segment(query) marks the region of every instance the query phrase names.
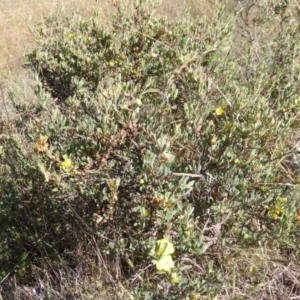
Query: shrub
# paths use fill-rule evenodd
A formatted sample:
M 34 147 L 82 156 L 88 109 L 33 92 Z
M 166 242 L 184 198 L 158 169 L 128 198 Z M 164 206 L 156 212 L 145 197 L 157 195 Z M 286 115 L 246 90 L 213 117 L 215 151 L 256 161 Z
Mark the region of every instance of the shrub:
M 111 273 L 122 278 L 131 298 L 146 299 L 161 297 L 168 299 L 192 298 L 202 294 L 213 297 L 220 288 L 225 266 L 232 255 L 225 251 L 233 244 L 243 247 L 271 243 L 278 247 L 292 247 L 289 238 L 297 228 L 296 203 L 290 196 L 289 187 L 297 183 L 298 173 L 285 167 L 280 163 L 288 153 L 288 128 L 297 126 L 294 111 L 298 112 L 296 71 L 299 67 L 297 63 L 298 40 L 293 40 L 300 29 L 286 23 L 275 39 L 271 55 L 262 51 L 259 62 L 251 62 L 257 53 L 251 44 L 248 49 L 248 54 L 239 61 L 234 58 L 232 46 L 234 22 L 240 12 L 227 16 L 221 6 L 208 23 L 203 16 L 179 22 L 172 22 L 165 18 L 154 18 L 148 6 L 137 2 L 132 16 L 124 16 L 120 7 L 113 19 L 111 28 L 102 28 L 96 10 L 87 21 L 77 16 L 65 17 L 61 9 L 34 30 L 37 48 L 27 54 L 27 65 L 39 79 L 35 92 L 41 104 L 22 108 L 22 119 L 18 122 L 19 133 L 4 139 L 1 155 L 3 170 L 7 176 L 1 178 L 1 217 L 6 225 L 1 233 L 5 246 L 1 248 L 6 272 L 13 261 L 21 261 L 16 270 L 25 270 L 42 258 L 64 262 L 73 269 L 84 256 L 75 256 L 78 245 L 83 245 L 90 256 L 94 242 L 111 266 Z M 172 244 L 172 251 L 158 250 L 162 240 Z M 256 74 L 250 78 L 244 75 L 243 62 Z M 26 271 L 18 280 L 33 280 Z M 281 59 L 282 55 L 293 65 L 293 70 Z M 284 44 L 289 46 L 289 53 L 282 54 Z

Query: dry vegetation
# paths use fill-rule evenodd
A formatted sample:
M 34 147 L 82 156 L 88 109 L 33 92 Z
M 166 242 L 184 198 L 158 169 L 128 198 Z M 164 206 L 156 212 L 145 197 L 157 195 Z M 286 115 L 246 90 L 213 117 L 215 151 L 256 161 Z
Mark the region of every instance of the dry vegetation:
M 8 100 L 9 98 L 8 91 L 10 87 L 17 93 L 20 103 L 25 103 L 32 100 L 33 94 L 31 86 L 32 82 L 27 73 L 22 66 L 25 61 L 25 49 L 31 45 L 33 41 L 30 29 L 37 22 L 42 21 L 44 17 L 55 10 L 58 4 L 66 8 L 66 12 L 71 13 L 75 10 L 77 10 L 84 15 L 97 3 L 94 1 L 61 1 L 57 0 L 51 1 L 18 1 L 13 1 L 5 0 L 0 2 L 0 66 L 1 114 L 4 119 L 14 117 L 14 113 Z M 110 11 L 109 1 L 102 1 L 101 5 L 103 12 L 103 17 L 106 18 Z
M 0 63 L 1 73 L 6 72 L 12 72 L 19 73 L 24 62 L 24 54 L 25 46 L 30 46 L 32 43 L 32 36 L 30 32 L 29 27 L 33 26 L 35 22 L 39 22 L 46 16 L 55 11 L 56 7 L 60 5 L 64 7 L 67 13 L 71 13 L 77 11 L 84 16 L 91 11 L 93 7 L 99 7 L 103 18 L 103 22 L 109 24 L 111 14 L 114 8 L 114 1 L 106 0 L 102 1 L 92 0 L 77 0 L 67 1 L 69 0 L 37 1 L 32 0 L 24 1 L 18 0 L 14 1 L 4 0 L 0 2 Z M 210 11 L 212 5 L 206 1 L 192 1 L 163 1 L 163 5 L 158 13 L 170 15 L 176 19 L 180 18 L 182 9 L 192 4 L 195 13 L 201 9 Z M 121 3 L 130 9 L 133 1 L 125 0 Z
M 41 21 L 46 16 L 55 11 L 58 5 L 64 7 L 66 12 L 70 14 L 76 11 L 85 17 L 95 7 L 100 8 L 104 26 L 111 26 L 110 17 L 114 9 L 114 4 L 119 1 L 101 0 L 102 1 L 93 0 L 74 0 L 70 1 L 66 0 L 40 1 L 31 0 L 25 1 L 18 0 L 14 1 L 4 0 L 0 3 L 0 98 L 1 116 L 6 119 L 14 116 L 14 114 L 8 100 L 8 87 L 11 87 L 18 94 L 20 103 L 31 101 L 33 97 L 31 85 L 32 81 L 22 67 L 25 61 L 25 49 L 31 46 L 33 42 L 30 28 L 37 22 Z M 179 19 L 183 8 L 192 5 L 194 13 L 203 9 L 210 12 L 212 8 L 211 2 L 202 0 L 200 4 L 194 0 L 186 1 L 163 1 L 163 4 L 158 13 L 170 15 L 175 19 Z M 122 0 L 123 5 L 128 8 L 128 10 L 132 9 L 132 1 L 128 0 Z
M 64 6 L 67 13 L 77 11 L 84 16 L 90 12 L 94 6 L 100 7 L 104 26 L 110 26 L 110 17 L 113 10 L 115 1 L 69 0 L 58 1 L 18 0 L 14 1 L 2 0 L 0 4 L 0 96 L 1 122 L 2 126 L 0 134 L 5 134 L 5 126 L 9 126 L 9 121 L 17 117 L 10 100 L 9 91 L 14 89 L 14 100 L 21 104 L 30 102 L 34 97 L 33 86 L 35 81 L 22 66 L 25 61 L 25 49 L 33 44 L 30 28 L 50 13 L 55 11 L 58 4 Z M 26 282 L 13 284 L 13 280 L 9 280 L 9 287 L 7 283 L 9 277 L 13 276 L 15 269 L 5 277 L 0 279 L 0 292 L 14 290 L 13 299 L 42 299 L 36 296 L 43 291 L 49 290 L 49 299 L 128 299 L 126 289 L 123 285 L 121 279 L 122 273 L 121 266 L 117 264 L 111 265 L 100 251 L 96 242 L 92 240 L 89 245 L 78 245 L 78 257 L 84 257 L 84 253 L 94 253 L 87 257 L 86 261 L 77 262 L 76 271 L 63 263 L 59 266 L 57 261 L 52 261 L 43 257 L 35 269 L 36 287 L 29 286 Z M 244 248 L 223 246 L 222 253 L 216 254 L 222 261 L 228 253 L 228 278 L 224 278 L 224 283 L 220 294 L 213 299 L 255 299 L 276 300 L 300 299 L 300 285 L 299 280 L 300 262 L 299 251 L 289 252 L 282 251 L 270 244 L 263 244 L 259 246 Z M 250 16 L 245 14 L 245 19 L 237 22 L 235 42 L 236 47 L 235 52 L 237 59 L 242 52 L 243 47 L 250 41 L 257 44 L 257 51 L 269 43 L 265 39 L 275 33 L 274 28 L 266 28 L 261 36 L 254 30 L 248 31 L 246 18 Z M 206 12 L 207 16 L 213 13 L 214 5 L 213 1 L 179 0 L 175 1 L 163 0 L 163 4 L 157 14 L 170 16 L 175 19 L 181 18 L 183 8 L 189 5 L 193 7 L 192 11 L 195 15 L 199 12 Z M 229 14 L 237 6 L 244 7 L 239 1 L 229 0 L 226 3 Z M 54 291 L 47 283 L 56 281 L 61 287 L 60 291 Z M 130 10 L 132 1 L 128 0 L 128 10 Z M 86 239 L 93 239 L 87 232 Z M 298 3 L 294 0 L 293 5 L 297 7 Z M 253 291 L 253 282 L 257 283 Z M 247 270 L 244 266 L 247 261 Z M 251 15 L 255 13 L 251 9 Z M 297 192 L 293 195 L 297 198 Z M 243 1 L 248 3 L 252 1 Z

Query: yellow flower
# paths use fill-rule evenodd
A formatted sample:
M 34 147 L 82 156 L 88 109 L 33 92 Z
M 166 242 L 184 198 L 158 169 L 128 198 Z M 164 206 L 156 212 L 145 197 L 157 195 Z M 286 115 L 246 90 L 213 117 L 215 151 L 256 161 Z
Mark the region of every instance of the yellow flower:
M 287 202 L 287 198 L 280 198 L 279 201 L 281 203 L 286 203 Z
M 73 40 L 74 38 L 74 33 L 71 32 L 71 34 L 70 32 L 68 36 L 70 40 Z
M 199 299 L 197 295 L 196 294 L 192 292 L 192 293 L 189 294 L 189 298 L 190 300 L 194 300 Z
M 278 217 L 278 215 L 274 209 L 272 209 L 269 213 L 272 219 L 273 218 L 275 221 Z
M 149 217 L 150 213 L 147 209 L 143 208 L 141 210 L 141 215 L 144 217 Z
M 277 204 L 278 205 L 275 205 L 274 211 L 276 214 L 280 214 L 282 211 L 282 207 L 281 206 Z
M 230 123 L 226 123 L 225 126 L 225 130 L 226 132 L 230 132 L 232 128 L 232 124 Z
M 156 245 L 156 251 L 155 251 L 157 255 L 161 255 L 162 256 L 166 255 L 170 255 L 174 253 L 174 247 L 173 243 L 169 242 L 168 239 L 164 238 L 163 239 L 157 240 Z
M 69 158 L 65 158 L 60 164 L 60 166 L 66 168 L 70 168 L 72 164 L 72 160 Z
M 222 107 L 218 107 L 215 111 L 217 115 L 217 116 L 221 116 L 224 112 L 224 111 Z
M 110 67 L 114 67 L 114 62 L 113 61 L 109 61 L 108 64 Z
M 172 255 L 163 255 L 156 263 L 156 268 L 158 271 L 169 272 L 174 268 L 174 262 L 171 256 Z
M 26 271 L 25 268 L 21 268 L 17 270 L 17 272 L 19 276 L 23 276 L 24 275 Z M 0 299 L 2 299 L 1 297 Z
M 122 104 L 124 105 L 121 105 L 121 110 L 124 112 L 128 112 L 129 110 L 128 106 L 126 104 Z
M 142 104 L 142 103 L 141 99 L 137 98 L 136 98 L 134 102 L 135 105 L 137 106 L 141 106 Z
M 170 277 L 170 282 L 175 284 L 179 283 L 180 279 L 180 278 L 177 273 L 173 272 Z
M 156 258 L 156 259 L 152 262 L 156 264 L 156 269 L 159 271 L 166 272 L 170 272 L 174 267 L 174 262 L 171 255 L 172 254 L 174 253 L 174 246 L 166 237 L 162 239 L 156 241 L 156 245 L 151 251 L 151 255 Z

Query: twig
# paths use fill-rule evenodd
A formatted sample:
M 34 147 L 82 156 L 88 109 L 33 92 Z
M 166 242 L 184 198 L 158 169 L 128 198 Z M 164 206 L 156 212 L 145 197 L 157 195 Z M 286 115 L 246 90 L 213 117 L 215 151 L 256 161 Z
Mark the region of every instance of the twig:
M 184 176 L 194 178 L 202 178 L 205 177 L 201 174 L 184 173 L 182 173 L 172 172 L 174 173 L 171 173 L 175 176 Z

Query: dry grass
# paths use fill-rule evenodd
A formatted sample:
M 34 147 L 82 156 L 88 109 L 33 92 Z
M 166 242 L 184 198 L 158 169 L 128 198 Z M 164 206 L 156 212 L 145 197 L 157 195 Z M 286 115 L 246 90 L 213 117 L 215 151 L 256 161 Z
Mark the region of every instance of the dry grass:
M 290 255 L 285 256 L 272 246 L 250 247 L 242 251 L 233 245 L 231 248 L 223 251 L 231 257 L 228 260 L 228 274 L 223 279 L 222 291 L 215 300 L 247 299 L 256 300 L 266 300 L 297 299 L 300 293 L 299 272 L 299 255 L 297 251 Z
M 45 0 L 41 1 L 35 0 L 29 0 L 25 1 L 19 0 L 14 1 L 6 0 L 0 1 L 0 69 L 1 73 L 9 71 L 19 72 L 21 66 L 24 61 L 24 47 L 32 44 L 32 37 L 28 28 L 29 26 L 33 26 L 35 22 L 41 21 L 46 16 L 55 11 L 56 8 L 59 4 L 65 8 L 66 13 L 71 13 L 78 10 L 82 16 L 86 15 L 94 7 L 100 7 L 102 16 L 105 21 L 109 22 L 109 17 L 113 9 L 113 3 L 119 1 L 107 0 L 103 0 L 99 1 L 95 0 Z M 171 15 L 174 19 L 179 19 L 183 8 L 192 6 L 195 13 L 201 10 L 211 11 L 212 7 L 210 1 L 201 1 L 189 0 L 181 1 L 179 0 L 175 1 L 163 0 L 159 13 Z M 123 0 L 121 2 L 124 7 L 130 7 L 133 1 Z
M 84 15 L 91 9 L 93 5 L 97 4 L 96 1 L 90 0 L 85 0 L 67 1 L 69 0 L 38 1 L 34 0 L 24 1 L 19 0 L 15 1 L 3 0 L 0 4 L 0 66 L 1 70 L 11 70 L 18 71 L 24 60 L 24 50 L 26 45 L 30 45 L 32 42 L 32 38 L 28 26 L 32 26 L 36 22 L 41 21 L 43 18 L 56 9 L 57 5 L 62 5 L 66 10 L 67 13 L 76 10 L 80 11 Z M 109 9 L 109 5 L 108 1 L 102 1 L 101 5 L 104 15 Z
M 133 1 L 127 0 L 120 1 L 116 0 L 47 0 L 40 1 L 36 0 L 29 0 L 25 1 L 19 0 L 14 1 L 6 0 L 0 1 L 0 112 L 0 116 L 6 120 L 16 117 L 9 99 L 9 92 L 13 91 L 15 100 L 21 104 L 33 102 L 34 96 L 32 86 L 33 81 L 29 76 L 27 71 L 21 68 L 25 61 L 25 53 L 26 49 L 34 44 L 29 28 L 33 26 L 36 22 L 40 22 L 48 15 L 55 11 L 58 5 L 64 7 L 66 14 L 70 14 L 77 11 L 83 16 L 87 15 L 95 7 L 99 8 L 103 19 L 103 24 L 110 24 L 110 17 L 114 9 L 114 4 L 120 2 L 125 10 L 130 10 L 132 6 Z M 194 0 L 176 1 L 163 0 L 162 5 L 157 13 L 171 16 L 175 20 L 180 18 L 182 10 L 186 7 L 192 6 L 194 13 L 201 10 L 211 11 L 213 5 L 208 1 L 204 0 L 200 2 Z

